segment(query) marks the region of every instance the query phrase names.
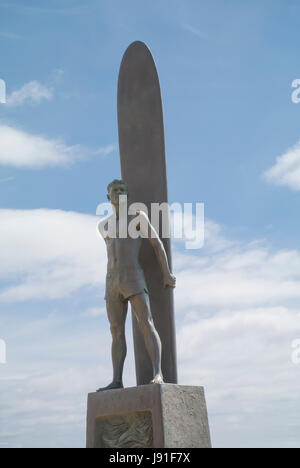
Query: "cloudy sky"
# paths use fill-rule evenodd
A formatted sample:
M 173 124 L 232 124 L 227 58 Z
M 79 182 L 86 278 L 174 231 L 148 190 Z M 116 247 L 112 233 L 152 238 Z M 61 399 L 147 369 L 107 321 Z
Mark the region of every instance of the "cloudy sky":
M 299 36 L 300 26 L 300 6 L 297 0 L 171 0 L 146 2 L 142 0 L 49 0 L 45 6 L 38 0 L 0 0 L 0 78 L 6 82 L 7 94 L 6 104 L 0 104 L 0 336 L 7 346 L 7 364 L 0 364 L 0 447 L 83 447 L 85 443 L 85 418 L 87 393 L 111 381 L 110 336 L 103 297 L 106 257 L 105 246 L 96 233 L 96 206 L 105 200 L 107 182 L 120 175 L 116 110 L 117 76 L 123 52 L 133 40 L 145 40 L 154 55 L 159 72 L 163 96 L 170 198 L 172 202 L 205 202 L 206 242 L 202 250 L 186 251 L 184 242 L 176 241 L 173 246 L 174 271 L 178 279 L 176 294 L 176 316 L 180 383 L 205 386 L 214 447 L 300 447 L 300 366 L 292 361 L 293 343 L 300 338 L 300 248 L 299 240 L 300 160 L 300 104 L 292 103 L 293 81 L 300 78 Z M 135 385 L 130 321 L 128 321 L 129 354 L 125 370 L 125 385 Z

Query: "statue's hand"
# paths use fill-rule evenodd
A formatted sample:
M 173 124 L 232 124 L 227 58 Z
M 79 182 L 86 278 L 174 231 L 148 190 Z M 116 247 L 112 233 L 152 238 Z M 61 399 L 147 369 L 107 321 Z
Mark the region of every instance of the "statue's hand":
M 176 286 L 176 278 L 173 274 L 169 273 L 164 276 L 164 287 L 170 287 L 175 288 Z

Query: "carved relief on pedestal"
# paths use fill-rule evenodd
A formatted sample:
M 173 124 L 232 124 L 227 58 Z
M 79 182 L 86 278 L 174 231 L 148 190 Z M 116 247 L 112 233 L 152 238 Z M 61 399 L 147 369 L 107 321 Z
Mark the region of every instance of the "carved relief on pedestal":
M 98 448 L 153 448 L 153 428 L 151 411 L 141 411 L 139 412 L 135 412 L 116 415 L 109 415 L 97 418 L 96 425 L 96 437 Z

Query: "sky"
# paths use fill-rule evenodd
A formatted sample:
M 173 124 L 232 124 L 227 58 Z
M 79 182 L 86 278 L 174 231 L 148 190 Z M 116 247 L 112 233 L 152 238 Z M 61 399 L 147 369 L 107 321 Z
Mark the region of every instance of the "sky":
M 190 252 L 180 240 L 173 241 L 173 260 L 177 286 L 175 294 L 179 384 L 205 386 L 213 447 L 300 447 L 299 359 L 292 359 L 295 340 L 300 340 L 300 247 L 299 243 L 300 157 L 300 105 L 292 102 L 292 82 L 300 77 L 299 37 L 300 33 L 300 5 L 298 0 L 152 0 L 47 0 L 0 0 L 0 78 L 6 82 L 7 104 L 0 104 L 0 337 L 6 343 L 8 361 L 0 366 L 0 447 L 85 447 L 86 395 L 111 380 L 110 335 L 103 296 L 106 265 L 105 244 L 96 234 L 98 204 L 106 200 L 106 186 L 112 179 L 120 177 L 117 124 L 117 79 L 122 56 L 130 42 L 142 39 L 151 49 L 159 72 L 164 112 L 170 202 L 205 203 L 205 243 L 202 249 Z M 130 319 L 127 321 L 129 352 L 125 367 L 125 386 L 135 385 Z

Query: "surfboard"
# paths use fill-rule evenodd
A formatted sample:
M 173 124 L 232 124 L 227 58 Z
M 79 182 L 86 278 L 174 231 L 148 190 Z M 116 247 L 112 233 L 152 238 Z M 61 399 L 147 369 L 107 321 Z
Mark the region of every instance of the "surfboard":
M 118 88 L 118 122 L 120 157 L 122 178 L 126 182 L 128 189 L 128 203 L 139 202 L 145 204 L 151 214 L 151 203 L 159 203 L 168 202 L 167 176 L 166 167 L 164 128 L 161 93 L 158 75 L 153 57 L 149 49 L 143 42 L 137 41 L 130 45 L 124 54 L 119 73 Z M 155 326 L 160 336 L 162 343 L 162 371 L 165 383 L 177 383 L 177 368 L 173 289 L 169 288 L 164 289 L 162 283 L 162 272 L 154 251 L 149 242 L 144 239 L 141 251 L 140 262 L 144 271 L 150 298 L 151 310 Z M 133 315 L 133 331 L 137 385 L 149 384 L 153 377 L 153 372 L 150 360 L 136 320 Z M 170 267 L 172 270 L 171 248 L 170 239 L 162 239 L 167 254 Z

